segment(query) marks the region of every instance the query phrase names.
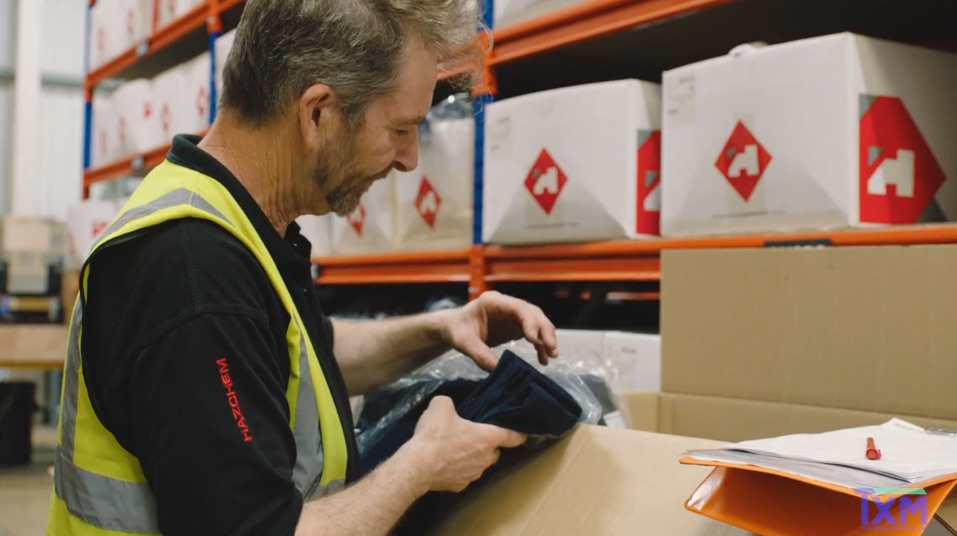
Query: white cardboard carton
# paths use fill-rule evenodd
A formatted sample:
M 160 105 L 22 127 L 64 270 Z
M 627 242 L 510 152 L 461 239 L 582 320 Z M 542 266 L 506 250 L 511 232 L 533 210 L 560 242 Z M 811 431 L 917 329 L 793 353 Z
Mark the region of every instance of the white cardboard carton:
M 121 24 L 121 51 L 135 47 L 150 35 L 153 17 L 153 0 L 120 0 L 120 11 L 119 20 Z
M 157 115 L 158 130 L 163 143 L 169 143 L 173 136 L 180 133 L 176 129 L 174 118 L 174 113 L 182 100 L 182 90 L 186 84 L 182 69 L 174 68 L 166 71 L 157 76 L 153 80 L 155 111 Z
M 209 52 L 205 52 L 181 66 L 182 76 L 186 84 L 181 90 L 181 104 L 174 112 L 174 123 L 177 127 L 178 133 L 189 133 L 196 134 L 208 127 L 210 123 L 210 83 L 212 74 L 211 65 L 211 56 Z
M 90 27 L 88 51 L 88 66 L 90 70 L 99 68 L 120 54 L 123 50 L 125 27 L 123 20 L 123 7 L 121 2 L 126 0 L 99 0 L 91 7 L 90 16 Z
M 357 209 L 347 217 L 333 216 L 331 230 L 332 254 L 337 255 L 354 255 L 377 254 L 394 250 L 395 213 L 394 206 L 396 178 L 394 173 L 390 173 L 386 178 L 376 181 L 363 197 Z
M 154 148 L 162 143 L 157 115 L 155 109 L 153 83 L 147 79 L 138 79 L 122 84 L 113 95 L 113 101 L 116 124 L 117 141 L 119 154 L 124 155 L 144 152 Z
M 200 4 L 203 0 L 155 0 L 156 4 L 154 22 L 154 27 L 159 28 L 165 26 L 189 13 L 194 8 Z
M 663 194 L 662 233 L 669 236 L 836 228 L 874 224 L 903 224 L 957 217 L 957 151 L 952 150 L 957 137 L 957 101 L 952 97 L 957 86 L 957 55 L 843 33 L 761 48 L 738 47 L 745 51 L 668 71 L 664 75 L 664 108 L 663 173 L 670 177 Z
M 112 95 L 97 94 L 93 96 L 92 111 L 92 138 L 90 142 L 90 151 L 91 165 L 95 167 L 109 163 L 120 156 L 120 149 L 116 113 Z
M 235 29 L 221 35 L 216 39 L 214 47 L 216 76 L 216 85 L 217 95 L 221 97 L 223 84 L 223 69 L 229 53 L 234 43 L 236 30 Z
M 66 249 L 64 259 L 66 270 L 76 270 L 80 268 L 95 243 L 119 211 L 120 206 L 117 202 L 92 199 L 87 199 L 68 208 L 66 227 Z
M 419 166 L 410 173 L 396 173 L 396 249 L 406 251 L 465 249 L 471 246 L 473 230 L 474 165 L 475 127 L 474 118 L 470 116 L 466 118 L 430 120 L 420 137 Z
M 496 0 L 493 5 L 493 27 L 497 29 L 517 24 L 579 4 L 585 3 L 586 0 Z
M 658 234 L 659 197 L 660 85 L 633 80 L 623 80 L 558 89 L 514 98 L 490 104 L 487 109 L 483 210 L 483 242 L 507 244 L 588 241 L 632 238 Z

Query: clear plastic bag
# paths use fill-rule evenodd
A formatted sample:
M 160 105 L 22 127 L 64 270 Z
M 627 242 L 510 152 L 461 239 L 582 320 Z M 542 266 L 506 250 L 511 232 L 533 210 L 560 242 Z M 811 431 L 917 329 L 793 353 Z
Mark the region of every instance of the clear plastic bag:
M 371 397 L 366 397 L 357 420 L 357 441 L 360 453 L 366 452 L 373 445 L 377 444 L 393 425 L 414 408 L 429 400 L 443 381 L 463 379 L 479 381 L 487 377 L 488 373 L 477 366 L 471 358 L 457 351 L 450 351 L 422 367 L 375 391 L 378 406 L 389 406 L 388 410 L 382 414 L 381 407 L 371 408 L 367 405 Z M 511 343 L 492 349 L 500 358 L 506 349 L 513 352 L 557 384 L 573 397 L 582 410 L 577 422 L 587 424 L 597 424 L 602 418 L 604 407 L 582 378 L 567 364 L 559 360 L 552 360 L 547 367 L 537 363 L 537 354 L 532 346 Z M 364 422 L 363 414 L 368 411 L 382 416 L 372 422 Z M 533 447 L 548 440 L 542 437 L 539 441 L 531 441 L 527 446 Z

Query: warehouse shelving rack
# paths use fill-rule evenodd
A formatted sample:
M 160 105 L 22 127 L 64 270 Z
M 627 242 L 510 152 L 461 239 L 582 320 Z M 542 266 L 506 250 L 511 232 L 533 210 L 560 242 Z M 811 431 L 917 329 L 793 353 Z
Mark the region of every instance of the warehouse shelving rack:
M 499 94 L 498 70 L 566 47 L 603 37 L 614 36 L 727 5 L 743 4 L 746 0 L 592 0 L 515 26 L 492 30 L 493 45 L 486 56 L 479 83 L 473 89 L 476 111 L 475 229 L 472 248 L 453 251 L 406 253 L 314 259 L 319 269 L 316 283 L 332 285 L 426 283 L 467 283 L 472 297 L 499 283 L 528 282 L 660 282 L 660 255 L 667 250 L 713 248 L 756 248 L 804 245 L 850 246 L 940 244 L 957 243 L 957 226 L 946 224 L 852 230 L 646 240 L 580 244 L 560 244 L 517 247 L 481 245 L 482 147 L 484 136 L 484 115 L 480 110 Z M 242 9 L 243 0 L 207 0 L 187 15 L 155 33 L 143 43 L 89 74 L 86 80 L 86 137 L 84 191 L 92 184 L 147 169 L 161 162 L 169 146 L 160 147 L 141 155 L 133 155 L 97 169 L 89 167 L 92 90 L 104 80 L 139 72 L 156 52 L 173 49 L 182 40 L 206 30 L 212 52 L 214 39 L 223 31 L 223 15 Z M 443 78 L 472 69 L 474 65 L 459 65 L 443 70 Z M 639 299 L 658 299 L 657 291 L 633 293 Z M 826 26 L 827 17 L 821 17 L 820 31 L 839 31 L 846 28 Z M 491 28 L 492 2 L 486 2 L 485 23 Z M 215 114 L 215 89 L 211 72 L 211 116 Z M 908 36 L 909 41 L 937 45 L 941 42 Z M 807 16 L 815 17 L 814 9 L 831 5 L 819 1 Z M 892 0 L 877 0 L 868 6 L 889 4 Z M 766 2 L 763 9 L 777 9 Z M 784 33 L 781 38 L 800 38 Z M 950 34 L 948 43 L 957 43 Z M 790 5 L 809 5 L 794 1 Z

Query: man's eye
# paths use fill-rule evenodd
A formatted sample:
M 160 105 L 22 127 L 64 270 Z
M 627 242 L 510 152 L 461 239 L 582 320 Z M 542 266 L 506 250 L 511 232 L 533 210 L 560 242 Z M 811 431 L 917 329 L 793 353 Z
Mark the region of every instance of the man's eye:
M 396 135 L 402 137 L 406 136 L 410 133 L 410 129 L 395 129 L 395 131 Z

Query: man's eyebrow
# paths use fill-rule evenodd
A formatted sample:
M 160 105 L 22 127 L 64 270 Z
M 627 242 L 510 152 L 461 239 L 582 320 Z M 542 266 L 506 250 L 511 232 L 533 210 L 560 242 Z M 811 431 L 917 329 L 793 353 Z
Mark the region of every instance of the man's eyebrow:
M 404 126 L 417 126 L 425 123 L 426 119 L 424 116 L 415 116 L 401 119 L 395 122 L 397 125 Z

